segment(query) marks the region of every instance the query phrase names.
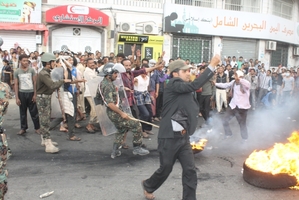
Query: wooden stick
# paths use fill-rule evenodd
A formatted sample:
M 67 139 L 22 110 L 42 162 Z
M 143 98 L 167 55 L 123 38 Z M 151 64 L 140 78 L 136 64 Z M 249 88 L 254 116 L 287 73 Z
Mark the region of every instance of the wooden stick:
M 146 124 L 151 125 L 154 127 L 159 128 L 159 126 L 152 123 L 141 120 L 137 119 L 133 117 L 129 116 L 130 119 L 132 120 L 141 122 Z

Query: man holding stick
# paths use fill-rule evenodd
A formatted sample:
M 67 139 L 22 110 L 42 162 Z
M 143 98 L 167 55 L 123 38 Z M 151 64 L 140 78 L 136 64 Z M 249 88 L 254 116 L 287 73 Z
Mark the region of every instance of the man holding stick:
M 126 132 L 130 129 L 133 133 L 133 144 L 134 148 L 133 153 L 135 155 L 146 155 L 150 152 L 142 147 L 142 132 L 141 125 L 139 121 L 132 120 L 131 117 L 122 110 L 121 105 L 120 99 L 118 94 L 118 90 L 113 82 L 118 77 L 119 71 L 115 68 L 113 63 L 107 63 L 104 67 L 102 71 L 100 72 L 100 76 L 104 76 L 104 78 L 100 84 L 97 94 L 97 98 L 100 98 L 107 108 L 107 114 L 109 118 L 116 127 L 118 132 L 115 135 L 115 140 L 113 145 L 113 149 L 111 155 L 112 160 L 116 157 L 121 155 L 121 151 L 119 150 L 123 142 L 124 137 Z
M 156 197 L 152 193 L 161 186 L 167 178 L 172 170 L 174 164 L 177 158 L 180 162 L 183 169 L 182 179 L 183 185 L 183 200 L 196 200 L 197 175 L 194 162 L 194 158 L 189 140 L 189 136 L 195 132 L 199 110 L 195 99 L 192 93 L 205 84 L 214 74 L 213 72 L 216 66 L 220 61 L 220 56 L 216 55 L 212 59 L 208 68 L 196 79 L 192 82 L 189 82 L 190 78 L 190 67 L 182 60 L 177 60 L 169 64 L 169 72 L 171 78 L 164 89 L 162 117 L 158 137 L 158 150 L 160 158 L 160 167 L 150 178 L 143 181 L 142 182 L 143 191 L 146 199 L 151 200 Z

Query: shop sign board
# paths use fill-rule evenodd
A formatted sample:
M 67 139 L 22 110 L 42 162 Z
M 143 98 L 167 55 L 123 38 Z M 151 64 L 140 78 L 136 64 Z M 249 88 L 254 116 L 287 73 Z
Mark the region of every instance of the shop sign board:
M 28 1 L 20 0 L 8 0 L 4 1 L 0 1 L 0 21 L 3 22 L 13 22 L 18 23 L 16 22 L 31 23 L 41 23 L 41 0 L 32 0 Z
M 83 25 L 104 26 L 108 26 L 109 24 L 109 16 L 99 10 L 89 7 L 78 5 L 63 5 L 65 6 L 60 6 L 50 9 L 46 12 L 46 22 L 49 23 L 70 24 L 79 25 Z
M 225 36 L 230 37 L 251 38 L 271 40 L 275 40 L 290 43 L 299 44 L 299 27 L 298 23 L 277 16 L 266 14 L 227 10 L 190 6 L 184 6 L 184 10 L 180 5 L 166 3 L 164 7 L 164 32 L 173 33 L 185 33 L 206 35 Z

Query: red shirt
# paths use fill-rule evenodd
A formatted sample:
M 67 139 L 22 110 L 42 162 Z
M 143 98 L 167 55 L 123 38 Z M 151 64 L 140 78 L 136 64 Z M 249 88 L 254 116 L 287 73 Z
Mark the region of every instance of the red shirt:
M 133 91 L 134 89 L 134 78 L 142 74 L 146 74 L 146 71 L 143 67 L 143 69 L 131 71 L 129 74 L 131 75 L 129 77 L 126 72 L 122 73 L 121 74 L 122 79 L 124 87 L 126 87 Z M 134 105 L 135 103 L 134 94 L 129 91 L 125 90 L 126 92 L 127 98 L 130 106 Z

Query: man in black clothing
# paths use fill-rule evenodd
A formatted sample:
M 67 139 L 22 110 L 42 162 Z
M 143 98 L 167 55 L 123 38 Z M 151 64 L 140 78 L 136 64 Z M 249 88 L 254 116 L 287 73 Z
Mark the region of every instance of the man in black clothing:
M 160 168 L 148 179 L 141 182 L 144 190 L 144 194 L 147 199 L 155 199 L 153 192 L 161 186 L 167 178 L 172 170 L 174 164 L 177 158 L 180 162 L 183 169 L 183 200 L 195 200 L 196 198 L 197 177 L 192 150 L 190 145 L 189 136 L 194 133 L 197 125 L 197 116 L 199 112 L 198 106 L 193 94 L 191 93 L 198 89 L 214 75 L 213 71 L 215 67 L 220 61 L 220 56 L 216 55 L 212 59 L 208 68 L 196 79 L 192 82 L 189 82 L 190 78 L 190 68 L 183 60 L 177 60 L 169 64 L 169 70 L 171 78 L 164 88 L 163 106 L 162 115 L 158 137 L 158 148 L 160 159 Z M 180 117 L 184 120 L 179 120 Z

